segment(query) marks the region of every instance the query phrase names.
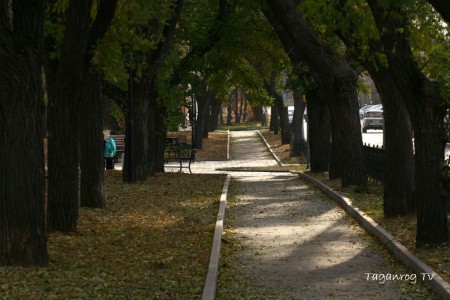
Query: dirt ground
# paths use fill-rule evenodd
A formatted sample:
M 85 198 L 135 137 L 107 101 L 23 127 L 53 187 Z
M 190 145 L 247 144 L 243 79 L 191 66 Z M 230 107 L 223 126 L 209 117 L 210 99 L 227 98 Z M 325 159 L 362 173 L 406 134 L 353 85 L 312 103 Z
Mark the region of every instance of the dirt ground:
M 381 245 L 365 232 L 332 201 L 318 190 L 307 185 L 296 176 L 288 173 L 234 172 L 233 177 L 235 199 L 227 210 L 227 228 L 234 233 L 232 237 L 244 246 L 236 253 L 234 259 L 238 261 L 234 278 L 225 277 L 228 282 L 218 282 L 221 286 L 228 285 L 219 294 L 218 300 L 225 297 L 240 299 L 430 299 L 434 297 L 426 287 L 413 278 L 411 272 L 402 267 Z M 245 277 L 252 289 L 244 290 L 237 282 Z M 235 153 L 239 152 L 239 145 L 233 143 Z M 402 279 L 387 280 L 395 276 L 403 275 Z M 245 147 L 249 148 L 247 136 Z M 259 145 L 255 144 L 252 148 L 256 149 Z

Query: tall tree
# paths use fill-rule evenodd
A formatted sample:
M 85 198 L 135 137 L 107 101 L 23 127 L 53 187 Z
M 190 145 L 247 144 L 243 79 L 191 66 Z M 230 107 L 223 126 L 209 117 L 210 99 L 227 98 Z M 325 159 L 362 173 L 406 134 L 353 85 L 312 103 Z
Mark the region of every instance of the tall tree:
M 414 130 L 415 144 L 415 178 L 417 217 L 417 228 L 416 245 L 421 246 L 428 244 L 439 244 L 448 241 L 448 221 L 445 203 L 440 194 L 440 175 L 443 157 L 442 152 L 443 119 L 445 112 L 444 106 L 445 102 L 436 83 L 428 79 L 422 72 L 413 56 L 409 41 L 410 31 L 408 27 L 408 18 L 401 4 L 395 1 L 383 2 L 376 0 L 367 0 L 379 31 L 389 64 L 389 69 L 394 75 L 395 84 L 401 93 L 411 117 Z
M 125 182 L 132 182 L 144 180 L 155 172 L 156 167 L 160 168 L 162 166 L 156 161 L 163 162 L 163 157 L 165 134 L 164 121 L 162 123 L 164 111 L 158 106 L 157 97 L 156 79 L 166 57 L 171 49 L 174 41 L 175 32 L 185 0 L 177 0 L 166 7 L 169 15 L 166 20 L 159 20 L 155 17 L 151 17 L 143 24 L 137 24 L 136 27 L 147 34 L 150 41 L 156 35 L 156 46 L 134 53 L 143 58 L 140 62 L 139 72 L 136 72 L 136 76 L 130 76 L 130 81 L 129 92 L 132 91 L 130 99 L 129 112 L 127 116 L 126 143 L 125 157 L 123 178 Z
M 272 72 L 270 77 L 269 82 L 265 82 L 265 87 L 268 94 L 274 98 L 274 107 L 277 112 L 281 134 L 281 144 L 289 144 L 290 140 L 290 129 L 289 125 L 287 112 L 287 108 L 284 107 L 283 98 L 282 94 L 277 91 L 276 86 L 276 73 Z
M 104 0 L 99 2 L 97 13 L 94 24 L 90 28 L 88 39 L 86 57 L 85 61 L 89 63 L 84 72 L 84 79 L 80 103 L 81 103 L 79 113 L 80 121 L 79 150 L 80 148 L 79 161 L 81 173 L 80 188 L 80 206 L 102 208 L 105 206 L 104 185 L 104 173 L 103 142 L 104 138 L 102 133 L 103 129 L 103 98 L 101 98 L 101 77 L 100 68 L 97 64 L 92 62 L 92 58 L 98 53 L 97 48 L 98 43 L 106 33 L 110 26 L 116 10 L 117 0 Z
M 48 264 L 47 247 L 47 238 L 45 224 L 43 130 L 42 115 L 44 110 L 42 74 L 43 30 L 45 7 L 43 0 L 16 0 L 1 2 L 0 10 L 0 86 L 0 166 L 0 265 L 44 265 Z
M 104 0 L 99 2 L 98 12 L 93 22 L 91 16 L 93 2 L 89 0 L 76 1 L 71 0 L 64 14 L 65 23 L 63 36 L 60 49 L 56 49 L 52 41 L 48 38 L 49 60 L 46 72 L 48 79 L 49 114 L 48 125 L 49 136 L 48 141 L 49 178 L 48 191 L 48 229 L 52 231 L 71 232 L 76 231 L 78 218 L 78 154 L 79 118 L 80 102 L 86 73 L 89 69 L 93 53 L 91 49 L 101 38 L 106 31 L 104 23 L 109 24 L 110 19 L 100 19 L 106 16 L 102 12 L 115 7 L 116 0 Z M 50 10 L 55 12 L 56 2 L 50 2 Z M 57 52 L 57 60 L 49 58 Z M 111 18 L 114 14 L 114 8 L 112 14 L 107 15 Z
M 343 186 L 350 184 L 364 185 L 368 182 L 363 164 L 362 145 L 362 137 L 360 133 L 360 126 L 358 112 L 358 106 L 356 90 L 356 74 L 347 62 L 319 40 L 302 16 L 298 13 L 295 1 L 266 1 L 267 5 L 284 29 L 286 33 L 290 35 L 297 51 L 299 51 L 301 59 L 308 65 L 325 98 L 333 99 L 333 105 L 330 105 L 333 134 L 333 150 L 340 159 L 338 163 Z
M 415 211 L 415 206 L 413 194 L 414 188 L 414 172 L 411 122 L 409 115 L 401 98 L 401 94 L 395 85 L 393 75 L 388 69 L 385 60 L 383 45 L 379 41 L 373 24 L 366 21 L 371 19 L 370 12 L 363 3 L 355 7 L 352 2 L 341 0 L 334 3 L 331 7 L 324 4 L 315 4 L 316 16 L 327 25 L 330 31 L 335 32 L 347 46 L 347 55 L 353 59 L 355 64 L 364 66 L 371 76 L 381 97 L 384 111 L 384 146 L 385 150 L 384 161 L 384 179 L 383 183 L 384 195 L 384 213 L 386 217 L 409 214 Z

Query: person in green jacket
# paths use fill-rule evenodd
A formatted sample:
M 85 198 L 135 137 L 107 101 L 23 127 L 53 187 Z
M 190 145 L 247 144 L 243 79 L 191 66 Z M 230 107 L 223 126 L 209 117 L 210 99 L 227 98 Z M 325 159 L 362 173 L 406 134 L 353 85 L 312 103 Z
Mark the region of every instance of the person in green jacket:
M 116 150 L 116 145 L 114 139 L 111 137 L 106 141 L 104 149 L 104 154 L 103 154 L 106 161 L 106 169 L 114 169 L 114 160 L 116 156 L 117 148 Z

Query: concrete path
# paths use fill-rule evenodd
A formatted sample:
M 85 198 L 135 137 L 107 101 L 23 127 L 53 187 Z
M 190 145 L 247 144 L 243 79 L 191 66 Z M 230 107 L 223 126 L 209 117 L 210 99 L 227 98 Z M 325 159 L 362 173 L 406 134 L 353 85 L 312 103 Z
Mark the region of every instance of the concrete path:
M 252 294 L 246 295 L 244 291 L 240 291 L 235 295 L 229 295 L 231 299 L 244 299 L 249 298 L 268 299 L 417 299 L 418 295 L 413 295 L 419 280 L 414 280 L 406 269 L 390 262 L 391 257 L 332 201 L 318 190 L 307 185 L 297 176 L 289 173 L 249 172 L 233 172 L 232 177 L 237 180 L 237 205 L 227 208 L 227 214 L 236 216 L 231 220 L 225 218 L 225 225 L 234 230 L 239 241 L 246 246 L 237 258 L 243 275 L 249 278 L 251 286 L 256 287 L 257 295 Z M 215 168 L 277 165 L 255 131 L 231 132 L 232 144 L 231 160 L 224 162 L 205 162 L 195 163 L 192 168 L 194 173 L 216 173 Z M 393 275 L 404 275 L 402 280 L 383 280 Z

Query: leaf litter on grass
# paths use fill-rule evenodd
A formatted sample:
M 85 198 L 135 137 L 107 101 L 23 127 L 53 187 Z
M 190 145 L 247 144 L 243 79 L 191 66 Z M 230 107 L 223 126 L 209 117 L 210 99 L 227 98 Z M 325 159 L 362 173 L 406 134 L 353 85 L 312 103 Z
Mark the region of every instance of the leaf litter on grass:
M 133 184 L 123 184 L 120 171 L 110 171 L 105 173 L 105 192 L 107 196 L 107 208 L 101 209 L 81 208 L 77 233 L 69 234 L 53 233 L 48 235 L 49 266 L 44 268 L 0 267 L 0 299 L 183 299 L 198 299 L 201 294 L 209 262 L 209 257 L 219 201 L 225 175 L 188 174 L 172 173 L 158 174 L 144 182 Z

